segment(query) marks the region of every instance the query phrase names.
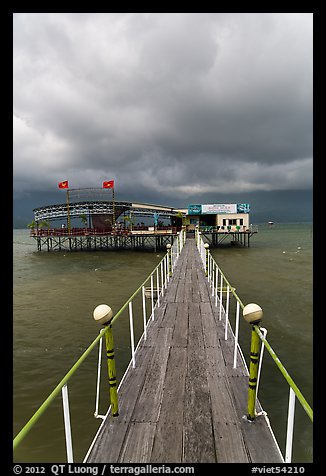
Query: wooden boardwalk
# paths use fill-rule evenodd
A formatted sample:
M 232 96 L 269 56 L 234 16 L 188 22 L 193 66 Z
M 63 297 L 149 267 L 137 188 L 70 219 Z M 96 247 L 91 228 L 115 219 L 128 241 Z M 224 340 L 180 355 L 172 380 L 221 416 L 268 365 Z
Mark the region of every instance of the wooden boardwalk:
M 208 285 L 194 240 L 188 239 L 182 251 L 175 270 L 159 308 L 155 309 L 155 317 L 148 327 L 146 341 L 142 342 L 136 354 L 136 367 L 128 371 L 119 392 L 119 416 L 114 418 L 108 417 L 101 426 L 86 462 L 139 463 L 201 463 L 232 462 L 279 463 L 283 460 L 265 417 L 261 416 L 249 423 L 245 417 L 247 410 L 248 376 L 239 354 L 238 368 L 233 370 L 233 334 L 229 330 L 229 339 L 224 341 L 225 319 L 219 320 L 219 307 L 212 302 Z

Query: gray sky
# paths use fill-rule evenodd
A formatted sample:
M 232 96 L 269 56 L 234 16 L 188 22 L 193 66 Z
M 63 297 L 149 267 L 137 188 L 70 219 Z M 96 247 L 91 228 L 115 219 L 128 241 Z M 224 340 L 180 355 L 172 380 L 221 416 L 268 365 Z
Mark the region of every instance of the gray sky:
M 33 192 L 56 192 L 58 181 L 69 180 L 70 188 L 101 187 L 104 180 L 114 180 L 121 199 L 128 199 L 130 193 L 140 199 L 161 196 L 161 201 L 173 206 L 174 200 L 192 203 L 191 197 L 214 193 L 238 193 L 240 203 L 242 193 L 281 190 L 307 190 L 312 188 L 312 21 L 312 13 L 89 13 L 16 13 L 13 18 L 14 100 L 14 198 L 21 199 Z

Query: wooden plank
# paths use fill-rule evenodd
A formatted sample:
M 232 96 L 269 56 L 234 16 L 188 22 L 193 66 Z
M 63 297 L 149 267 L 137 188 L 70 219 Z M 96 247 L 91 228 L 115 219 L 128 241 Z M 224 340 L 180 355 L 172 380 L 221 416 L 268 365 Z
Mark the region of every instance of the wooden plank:
M 234 377 L 229 379 L 230 384 L 229 385 L 232 397 L 237 414 L 241 416 L 241 428 L 251 460 L 258 463 L 278 463 L 282 462 L 282 458 L 274 441 L 266 420 L 264 416 L 257 417 L 255 421 L 249 422 L 245 417 L 247 413 L 248 378 L 249 377 Z
M 215 443 L 218 463 L 244 463 L 250 461 L 241 429 L 241 421 L 235 418 L 234 409 L 231 403 L 231 398 L 228 389 L 228 383 L 226 377 L 217 377 L 213 380 L 210 380 L 209 384 L 211 389 L 212 409 Z
M 192 266 L 187 265 L 186 272 L 185 281 L 186 285 L 188 285 L 192 283 Z
M 212 310 L 211 303 L 206 302 L 204 303 L 200 303 L 200 310 L 202 318 L 203 329 L 204 341 L 206 347 L 220 347 L 219 336 L 218 331 L 215 320 L 213 316 L 213 312 Z
M 188 302 L 192 301 L 193 287 L 192 283 L 187 281 L 185 282 L 184 293 L 184 303 L 188 303 Z
M 148 369 L 143 387 L 138 399 L 137 404 L 132 416 L 132 421 L 143 422 L 156 422 L 158 418 L 159 408 L 162 396 L 163 386 L 165 375 L 167 362 L 170 349 L 170 345 L 172 337 L 172 329 L 160 327 L 158 330 L 157 337 L 159 345 L 153 349 L 154 350 L 151 361 L 148 366 Z
M 177 291 L 175 299 L 175 302 L 184 302 L 185 287 L 185 283 L 184 280 L 180 279 L 178 281 Z
M 128 423 L 115 420 L 111 419 L 113 421 L 106 421 L 106 427 L 99 434 L 97 438 L 96 443 L 91 452 L 86 462 L 87 463 L 105 463 L 109 462 L 114 463 L 118 463 L 120 451 L 128 428 Z
M 188 353 L 188 365 L 186 381 L 186 387 L 184 407 L 183 451 L 183 463 L 215 463 L 216 459 L 212 420 L 211 417 L 211 403 L 206 372 L 206 352 L 204 347 L 198 347 L 197 349 L 193 348 Z
M 151 423 L 147 422 L 143 423 L 135 422 L 131 422 L 119 459 L 119 463 L 145 463 L 149 461 L 150 456 L 152 449 L 156 427 L 156 423 Z
M 250 461 L 241 429 L 241 419 L 236 415 L 230 390 L 229 390 L 227 377 L 219 375 L 220 362 L 214 361 L 213 354 L 215 348 L 207 348 L 206 351 L 210 355 L 209 364 L 207 368 L 208 382 L 210 391 L 212 406 L 212 413 L 215 443 L 217 458 L 217 462 L 248 462 Z
M 182 252 L 182 253 L 179 258 L 180 267 L 179 276 L 180 279 L 185 280 L 188 256 L 189 247 L 184 246 Z
M 194 267 L 191 272 L 192 288 L 192 297 L 191 301 L 194 302 L 200 302 L 201 300 L 198 282 L 198 278 L 197 271 Z
M 182 460 L 182 442 L 183 420 L 183 405 L 185 386 L 185 380 L 187 368 L 187 352 L 186 348 L 180 347 L 171 348 L 164 385 L 164 389 L 160 413 L 156 428 L 156 433 L 151 457 L 149 461 L 157 463 L 180 463 Z
M 167 302 L 161 303 L 161 307 L 156 310 L 155 309 L 154 320 L 152 318 L 148 324 L 147 331 L 147 339 L 143 341 L 142 345 L 145 346 L 153 346 L 157 345 L 157 334 L 160 327 L 164 319 L 167 306 Z M 137 353 L 136 356 L 137 358 Z
M 167 302 L 160 299 L 160 305 L 155 307 L 154 314 L 154 321 L 158 322 L 159 323 L 163 320 L 165 315 L 167 304 Z
M 175 347 L 186 347 L 188 342 L 188 314 L 189 312 L 187 303 L 175 303 L 177 304 L 175 324 L 171 346 Z
M 189 320 L 188 343 L 188 347 L 197 347 L 199 346 L 204 347 L 204 340 L 203 336 L 202 323 L 200 311 L 200 307 L 199 303 L 189 303 Z
M 162 321 L 161 326 L 164 327 L 168 327 L 172 328 L 174 327 L 176 318 L 178 305 L 174 302 L 168 302 L 167 305 L 165 315 L 163 320 Z
M 198 279 L 198 283 L 201 299 L 202 302 L 208 302 L 210 301 L 209 290 L 207 282 L 207 278 L 204 275 L 204 271 L 203 271 L 200 269 L 197 270 Z
M 172 278 L 169 283 L 168 287 L 167 292 L 165 295 L 164 300 L 167 301 L 171 302 L 175 301 L 176 294 L 177 292 L 178 280 L 173 278 Z

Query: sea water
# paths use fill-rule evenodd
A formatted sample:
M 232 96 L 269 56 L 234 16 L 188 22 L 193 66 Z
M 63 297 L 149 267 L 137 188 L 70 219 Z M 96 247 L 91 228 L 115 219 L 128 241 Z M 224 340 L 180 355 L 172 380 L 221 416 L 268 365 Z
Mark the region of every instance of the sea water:
M 107 303 L 116 312 L 139 286 L 163 257 L 163 253 L 124 251 L 56 252 L 36 252 L 36 243 L 26 230 L 13 230 L 13 302 L 14 314 L 13 337 L 13 432 L 15 436 L 97 335 L 99 329 L 92 317 L 93 310 L 98 304 Z M 262 307 L 264 314 L 262 325 L 268 329 L 267 339 L 311 406 L 312 403 L 312 225 L 308 223 L 259 225 L 259 232 L 252 237 L 249 248 L 226 246 L 212 250 L 212 254 L 244 304 L 255 302 Z M 98 352 L 93 351 L 68 384 L 75 461 L 82 461 L 101 421 L 94 417 Z M 61 396 L 59 395 L 15 451 L 14 460 L 18 462 L 64 462 L 66 458 Z M 284 454 L 288 398 L 288 385 L 265 350 L 259 393 L 259 398 L 270 419 L 273 431 Z M 293 462 L 312 462 L 312 424 L 297 401 L 296 407 Z M 116 354 L 117 376 L 119 381 L 130 360 L 129 318 L 126 312 L 117 322 L 114 332 Z M 245 356 L 249 355 L 250 330 L 244 320 L 240 325 L 240 343 Z M 109 402 L 107 386 L 102 382 L 100 412 L 105 413 Z M 231 299 L 230 320 L 232 324 L 234 306 Z M 133 317 L 137 328 L 137 311 Z M 141 314 L 138 318 L 140 328 Z

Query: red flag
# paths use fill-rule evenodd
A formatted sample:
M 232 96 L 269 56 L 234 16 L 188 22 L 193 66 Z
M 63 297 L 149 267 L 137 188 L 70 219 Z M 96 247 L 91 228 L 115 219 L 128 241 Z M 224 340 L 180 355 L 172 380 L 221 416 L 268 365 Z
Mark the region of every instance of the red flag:
M 67 189 L 68 187 L 68 180 L 61 182 L 58 184 L 58 187 L 61 189 Z
M 112 181 L 104 181 L 103 184 L 103 188 L 114 188 L 114 180 L 110 180 Z

